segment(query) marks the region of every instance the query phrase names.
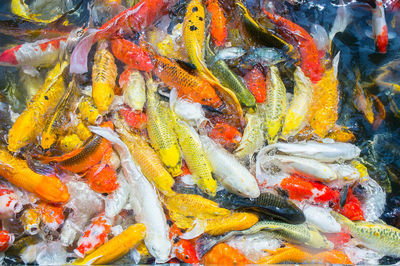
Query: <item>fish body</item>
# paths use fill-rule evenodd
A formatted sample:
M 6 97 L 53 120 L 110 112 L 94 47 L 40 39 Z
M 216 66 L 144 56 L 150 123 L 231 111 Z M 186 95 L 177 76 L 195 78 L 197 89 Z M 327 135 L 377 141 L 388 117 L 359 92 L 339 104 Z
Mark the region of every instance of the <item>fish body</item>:
M 32 76 L 36 76 L 40 73 L 36 69 L 36 67 L 46 67 L 51 66 L 57 61 L 59 57 L 64 51 L 67 46 L 67 38 L 61 37 L 63 38 L 52 39 L 48 40 L 48 39 L 41 40 L 31 43 L 25 43 L 6 50 L 0 54 L 0 65 L 6 66 L 10 66 L 21 67 L 24 72 Z
M 141 71 L 145 71 L 147 72 L 152 70 L 153 66 L 150 58 L 147 53 L 143 50 L 137 45 L 127 40 L 118 38 L 111 41 L 111 46 L 112 52 L 116 58 L 124 63 L 129 67 Z
M 101 116 L 98 111 L 94 104 L 93 100 L 89 97 L 84 97 L 79 104 L 78 108 L 79 110 L 80 118 L 86 123 L 93 125 L 97 123 L 101 118 Z
M 300 224 L 305 222 L 305 217 L 302 211 L 291 201 L 277 195 L 270 193 L 266 192 L 260 194 L 260 196 L 254 199 L 243 198 L 233 194 L 225 193 L 217 196 L 217 201 L 221 203 L 222 206 L 229 206 L 240 209 L 254 211 L 258 213 L 263 214 L 267 216 L 272 216 L 287 223 L 296 224 Z
M 213 141 L 206 136 L 200 136 L 200 140 L 202 144 L 202 146 L 207 158 L 210 162 L 213 170 L 217 178 L 221 183 L 227 190 L 244 197 L 252 198 L 256 198 L 260 195 L 260 191 L 258 187 L 257 183 L 254 177 L 234 156 L 215 144 Z
M 362 242 L 366 246 L 369 248 L 388 256 L 400 257 L 400 247 L 398 244 L 400 240 L 400 230 L 394 227 L 387 225 L 383 223 L 376 223 L 372 222 L 360 221 L 354 222 L 347 218 L 333 211 L 332 214 L 336 220 L 350 232 L 350 234 Z
M 195 263 L 199 263 L 199 258 L 198 260 L 197 255 L 193 244 L 191 240 L 181 238 L 182 234 L 181 230 L 174 224 L 171 225 L 169 236 L 170 238 L 173 242 L 173 247 L 171 253 L 175 255 L 177 259 L 184 262 L 185 263 L 189 263 L 193 264 Z
M 214 59 L 215 55 L 211 49 L 207 43 L 207 64 L 211 72 L 212 72 L 222 85 L 232 90 L 243 107 L 255 108 L 256 103 L 254 97 L 248 89 L 241 78 L 235 74 L 223 60 L 219 60 L 215 61 Z
M 129 69 L 126 69 L 121 75 L 119 80 L 119 84 L 123 91 L 124 103 L 128 105 L 132 110 L 138 111 L 142 111 L 146 100 L 146 92 L 145 90 L 146 86 L 145 81 L 143 77 L 140 72 Z
M 91 253 L 83 258 L 84 259 L 79 259 L 73 262 L 76 265 L 84 265 L 91 264 L 100 265 L 109 263 L 122 256 L 129 252 L 130 249 L 135 247 L 145 236 L 146 232 L 146 228 L 143 224 L 139 224 L 131 225 L 120 234 L 116 236 L 109 241 L 102 245 L 96 249 Z
M 170 212 L 176 212 L 186 216 L 206 219 L 209 218 L 214 218 L 220 216 L 225 216 L 230 214 L 231 212 L 230 210 L 218 207 L 218 204 L 215 202 L 202 197 L 203 196 L 192 194 L 176 194 L 176 195 L 165 199 L 165 204 Z
M 45 226 L 47 228 L 54 231 L 58 229 L 64 222 L 65 218 L 63 212 L 63 207 L 61 206 L 54 205 L 44 202 L 42 202 L 38 204 L 36 208 L 39 212 L 41 221 Z
M 237 148 L 234 153 L 235 157 L 240 159 L 255 152 L 260 148 L 261 148 L 264 143 L 263 127 L 264 121 L 262 112 L 259 107 L 255 114 L 247 113 L 245 117 L 247 121 L 246 127 L 243 134 L 242 138 Z
M 10 188 L 6 186 L 0 186 L 0 219 L 10 219 L 15 216 L 18 212 L 22 210 L 22 204 L 20 201 L 20 199 L 16 193 Z
M 238 250 L 224 243 L 221 243 L 217 245 L 204 256 L 201 261 L 203 265 L 215 265 L 219 264 L 224 265 L 247 265 L 252 263 L 252 261 L 250 260 Z
M 147 80 L 147 86 L 148 90 L 147 95 L 147 109 L 146 113 L 148 118 L 147 128 L 151 144 L 172 176 L 177 176 L 181 174 L 181 169 L 182 159 L 177 137 L 173 129 L 173 118 L 170 109 L 162 104 L 159 100 L 157 94 L 157 84 L 151 80 Z
M 331 215 L 329 209 L 317 206 L 311 205 L 306 205 L 303 209 L 307 222 L 314 225 L 321 231 L 327 233 L 338 233 L 341 231 L 341 227 Z
M 290 199 L 297 200 L 301 201 L 307 199 L 316 202 L 316 203 L 333 202 L 338 200 L 340 196 L 339 191 L 333 190 L 329 187 L 325 185 L 320 183 L 307 180 L 298 176 L 292 176 L 283 179 L 280 184 L 281 188 L 287 191 Z
M 67 187 L 57 178 L 53 176 L 47 176 L 35 173 L 28 166 L 27 162 L 23 160 L 14 157 L 5 150 L 0 150 L 0 175 L 12 184 L 35 194 L 45 201 L 55 203 L 64 203 L 68 201 L 70 196 Z M 46 183 L 46 186 L 42 185 Z
M 54 112 L 51 117 L 47 120 L 41 137 L 41 144 L 42 148 L 47 149 L 51 147 L 57 140 L 58 136 L 62 134 L 62 126 L 67 122 L 63 118 L 69 110 L 72 101 L 74 97 L 74 91 L 76 84 L 74 80 L 70 82 L 70 83 L 66 91 L 63 96 L 57 104 Z
M 271 13 L 263 9 L 264 13 L 269 20 L 276 25 L 277 32 L 281 35 L 288 40 L 293 42 L 292 45 L 297 45 L 300 53 L 301 59 L 301 68 L 306 76 L 310 78 L 313 83 L 317 83 L 321 78 L 323 74 L 323 69 L 321 65 L 316 44 L 315 42 L 308 32 L 300 26 L 276 14 Z
M 296 135 L 301 129 L 303 129 L 307 122 L 307 118 L 310 106 L 312 101 L 313 91 L 313 87 L 311 82 L 308 77 L 305 76 L 301 69 L 297 67 L 294 74 L 295 84 L 294 91 L 294 95 L 292 99 L 286 114 L 283 126 L 282 132 L 282 136 L 285 138 Z
M 356 109 L 363 113 L 364 116 L 370 124 L 374 124 L 374 117 L 373 104 L 371 96 L 366 92 L 364 88 L 361 87 L 358 81 L 356 81 L 353 94 L 354 101 L 354 105 Z
M 15 239 L 14 234 L 12 234 L 5 230 L 1 230 L 0 233 L 0 252 L 4 252 L 5 251 L 10 247 L 12 246 Z
M 182 120 L 176 119 L 174 125 L 174 129 L 178 137 L 179 143 L 183 153 L 183 157 L 189 169 L 192 174 L 194 181 L 202 191 L 208 194 L 208 195 L 215 196 L 217 188 L 217 181 L 214 179 L 211 165 L 206 156 L 204 151 L 203 151 L 199 136 L 196 131 Z
M 9 132 L 8 139 L 8 149 L 13 152 L 17 151 L 28 144 L 34 141 L 44 128 L 45 124 L 46 118 L 50 116 L 57 104 L 65 93 L 65 87 L 63 74 L 69 64 L 65 61 L 57 64 L 47 75 L 44 86 L 36 93 L 32 100 L 28 103 L 27 107 L 15 122 Z
M 66 153 L 70 152 L 79 148 L 82 146 L 83 142 L 78 136 L 77 134 L 67 134 L 69 135 L 62 136 L 59 138 L 58 145 L 63 152 Z
M 228 34 L 227 33 L 226 18 L 224 14 L 223 10 L 218 1 L 219 0 L 206 0 L 205 3 L 208 12 L 211 13 L 211 20 L 210 24 L 211 36 L 216 46 L 223 46 L 226 40 Z
M 333 67 L 325 71 L 322 77 L 314 87 L 313 100 L 311 105 L 310 110 L 309 122 L 314 131 L 318 136 L 322 137 L 326 136 L 329 131 L 333 128 L 338 118 L 339 93 L 338 90 L 338 81 L 336 77 L 336 70 L 338 65 L 338 61 L 339 57 L 336 56 L 333 63 Z
M 283 61 L 284 61 L 285 57 L 284 56 L 280 51 L 275 48 L 264 47 L 262 48 L 251 48 L 246 54 L 243 58 L 243 62 L 248 65 L 254 65 L 258 63 L 260 63 L 263 65 L 269 66 L 274 65 Z
M 286 110 L 287 99 L 286 98 L 286 89 L 280 77 L 278 68 L 275 66 L 271 66 L 270 69 L 269 76 L 267 79 L 267 100 L 265 105 L 266 111 L 265 123 L 266 129 L 266 137 L 268 144 L 272 144 L 276 142 L 278 138 L 279 131 L 281 130 Z
M 258 66 L 254 66 L 252 70 L 247 73 L 244 77 L 247 86 L 255 98 L 257 103 L 263 103 L 266 99 L 266 80 L 265 76 Z
M 259 221 L 258 215 L 248 212 L 234 212 L 227 216 L 218 217 L 211 219 L 207 219 L 206 224 L 205 233 L 215 236 L 224 234 L 231 231 L 244 230 L 249 228 Z
M 382 0 L 376 0 L 375 3 L 376 3 L 376 7 L 372 10 L 372 18 L 373 34 L 375 39 L 375 43 L 377 50 L 381 53 L 386 53 L 387 49 L 388 41 L 388 30 L 385 18 L 385 11 L 383 5 Z
M 100 45 L 95 53 L 93 69 L 92 70 L 92 82 L 93 80 L 92 94 L 94 102 L 100 114 L 102 114 L 108 111 L 108 109 L 114 97 L 114 91 L 115 83 L 117 75 L 117 66 L 116 68 L 114 57 L 110 51 Z
M 325 162 L 330 163 L 351 160 L 359 156 L 361 150 L 355 145 L 347 143 L 342 143 L 338 142 L 334 143 L 321 143 L 309 141 L 310 142 L 292 143 L 278 143 L 270 145 L 263 149 L 263 152 L 268 152 L 275 149 L 279 151 L 292 156 L 296 156 L 311 159 L 317 160 L 321 162 Z
M 157 188 L 165 195 L 170 196 L 176 194 L 172 191 L 172 187 L 174 184 L 174 180 L 167 170 L 164 167 L 162 162 L 156 153 L 142 137 L 134 135 L 132 135 L 125 131 L 119 129 L 121 138 L 128 147 L 131 153 L 134 160 L 140 167 L 142 171 L 145 176 L 150 182 L 154 183 Z
M 224 60 L 229 60 L 236 59 L 242 56 L 246 53 L 246 50 L 240 47 L 228 47 L 230 48 L 225 48 L 223 49 L 218 51 L 215 56 L 213 61 Z
M 112 225 L 110 220 L 103 215 L 105 214 L 101 214 L 92 219 L 90 225 L 86 229 L 83 234 L 78 241 L 77 248 L 73 251 L 81 258 L 85 257 L 84 256 L 103 244 L 104 244 L 109 233 Z
M 95 191 L 99 193 L 110 193 L 116 190 L 119 185 L 117 179 L 117 175 L 116 170 L 107 163 L 102 162 L 96 165 L 95 165 L 89 169 L 86 173 L 85 177 L 90 188 Z M 105 155 L 102 160 L 106 160 L 105 157 L 112 155 Z M 111 154 L 111 149 L 106 153 Z
M 24 228 L 24 230 L 27 234 L 34 235 L 38 233 L 40 229 L 40 215 L 38 211 L 34 208 L 31 208 L 24 211 L 21 217 L 21 221 Z
M 351 22 L 352 21 L 351 16 L 346 4 L 345 4 L 343 0 L 339 0 L 340 5 L 337 10 L 337 12 L 333 25 L 329 34 L 329 40 L 333 41 L 334 36 L 339 32 L 343 32 L 346 28 Z

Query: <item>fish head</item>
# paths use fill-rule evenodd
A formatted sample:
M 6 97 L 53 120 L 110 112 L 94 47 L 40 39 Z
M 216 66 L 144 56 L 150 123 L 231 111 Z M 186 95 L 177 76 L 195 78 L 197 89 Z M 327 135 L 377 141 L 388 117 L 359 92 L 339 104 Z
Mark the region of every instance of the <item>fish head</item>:
M 146 233 L 145 243 L 148 250 L 151 255 L 156 258 L 156 263 L 164 263 L 168 261 L 169 260 L 169 256 L 171 249 L 172 246 L 170 241 L 166 237 L 165 239 L 161 237 L 160 236 L 150 232 Z

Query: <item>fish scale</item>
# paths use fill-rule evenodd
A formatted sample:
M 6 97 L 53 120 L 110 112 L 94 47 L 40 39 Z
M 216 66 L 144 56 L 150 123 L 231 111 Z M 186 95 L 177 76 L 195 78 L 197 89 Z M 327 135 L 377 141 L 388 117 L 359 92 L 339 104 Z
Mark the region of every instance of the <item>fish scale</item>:
M 188 167 L 191 172 L 195 182 L 201 190 L 210 195 L 215 196 L 217 187 L 217 181 L 213 178 L 212 173 L 212 168 L 210 163 L 206 157 L 202 149 L 200 140 L 196 132 L 184 122 L 176 118 L 174 129 L 177 134 L 179 139 L 179 143 L 182 150 L 183 156 Z
M 269 145 L 277 142 L 278 134 L 282 126 L 283 120 L 286 110 L 286 102 L 287 104 L 286 95 L 286 89 L 279 75 L 279 69 L 275 66 L 271 66 L 269 75 L 270 77 L 267 81 L 267 90 L 266 113 L 266 137 Z
M 157 95 L 157 84 L 148 79 L 147 84 L 148 91 L 147 94 L 147 114 L 148 118 L 147 129 L 151 144 L 158 154 L 160 158 L 172 176 L 177 176 L 182 173 L 181 169 L 182 159 L 177 137 L 173 129 L 172 118 L 170 109 L 162 104 L 159 100 Z

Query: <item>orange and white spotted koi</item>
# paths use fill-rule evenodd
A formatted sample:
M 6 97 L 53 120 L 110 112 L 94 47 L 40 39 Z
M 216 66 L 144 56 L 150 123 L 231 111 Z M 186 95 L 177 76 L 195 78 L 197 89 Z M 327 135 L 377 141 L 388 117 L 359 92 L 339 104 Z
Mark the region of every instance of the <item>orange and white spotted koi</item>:
M 376 7 L 373 9 L 372 14 L 372 19 L 373 35 L 375 40 L 375 44 L 377 49 L 380 53 L 386 53 L 388 42 L 388 30 L 385 18 L 385 14 L 383 5 L 382 0 L 376 0 Z

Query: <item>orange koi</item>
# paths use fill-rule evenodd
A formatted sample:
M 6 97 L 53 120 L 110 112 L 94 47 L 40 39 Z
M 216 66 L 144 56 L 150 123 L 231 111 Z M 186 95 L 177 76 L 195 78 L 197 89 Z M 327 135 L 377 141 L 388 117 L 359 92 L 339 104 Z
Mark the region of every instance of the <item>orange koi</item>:
M 3 252 L 7 250 L 13 243 L 15 238 L 13 234 L 11 234 L 7 231 L 5 230 L 1 230 L 0 233 L 0 252 Z
M 213 40 L 216 46 L 223 46 L 227 37 L 226 17 L 225 16 L 223 10 L 220 5 L 218 1 L 219 0 L 206 0 L 205 2 L 207 9 L 208 12 L 211 13 L 211 21 L 210 25 L 211 31 L 211 37 Z
M 347 194 L 346 202 L 342 208 L 340 208 L 339 199 L 338 197 L 335 202 L 334 209 L 335 210 L 348 218 L 353 221 L 361 220 L 365 220 L 364 218 L 364 214 L 361 208 L 361 204 L 359 200 L 354 195 L 351 188 L 349 188 Z
M 103 213 L 92 219 L 91 224 L 87 228 L 79 240 L 78 239 L 77 247 L 74 251 L 78 256 L 82 258 L 89 253 L 101 245 L 104 244 L 111 229 L 112 224 L 110 220 L 105 217 L 104 213 Z
M 236 249 L 233 248 L 227 244 L 223 243 L 220 243 L 213 247 L 207 254 L 203 256 L 202 261 L 201 259 L 202 264 L 206 265 L 244 265 L 254 263 L 250 260 L 244 255 Z
M 199 263 L 199 259 L 198 259 L 194 245 L 191 240 L 181 239 L 180 237 L 182 234 L 181 230 L 174 224 L 170 227 L 169 237 L 172 241 L 173 245 L 171 253 L 175 254 L 176 258 L 185 263 L 195 264 Z
M 316 44 L 313 39 L 307 31 L 300 26 L 287 19 L 275 14 L 273 14 L 263 9 L 263 11 L 267 18 L 275 24 L 277 32 L 285 38 L 295 46 L 297 45 L 300 53 L 301 59 L 301 68 L 305 75 L 310 78 L 313 83 L 317 83 L 321 78 L 323 73 L 323 69 L 321 65 Z
M 223 146 L 228 149 L 235 149 L 236 147 L 239 143 L 242 138 L 242 134 L 234 127 L 228 124 L 224 123 L 217 123 L 213 128 L 208 134 L 208 136 Z
M 256 66 L 244 76 L 244 80 L 245 80 L 247 86 L 255 98 L 257 103 L 263 103 L 266 99 L 266 78 L 265 76 L 262 72 L 259 67 Z
M 187 99 L 204 105 L 208 105 L 212 107 L 217 108 L 222 105 L 222 101 L 217 95 L 213 87 L 209 83 L 202 79 L 196 76 L 192 75 L 187 72 L 177 64 L 168 58 L 160 56 L 152 52 L 151 56 L 153 61 L 154 67 L 154 73 L 168 86 L 176 88 L 178 93 L 178 97 Z
M 375 119 L 372 125 L 374 130 L 377 130 L 385 118 L 386 116 L 386 112 L 385 107 L 378 97 L 374 95 L 372 95 L 370 96 L 374 99 L 375 105 L 375 107 L 378 113 L 375 117 Z
M 87 178 L 87 182 L 91 189 L 99 193 L 110 193 L 116 190 L 119 186 L 117 179 L 117 175 L 115 170 L 111 166 L 107 164 L 100 163 L 94 166 L 89 169 L 85 176 Z M 110 153 L 113 150 L 109 150 Z
M 94 134 L 88 139 L 82 147 L 75 150 L 69 153 L 56 157 L 46 157 L 38 158 L 44 163 L 53 162 L 57 162 L 57 165 L 62 169 L 70 171 L 75 173 L 79 173 L 83 172 L 87 170 L 98 163 L 102 160 L 105 154 L 112 149 L 111 143 L 107 140 L 98 135 Z M 108 127 L 113 128 L 112 122 L 107 122 L 102 124 L 102 127 Z
M 57 230 L 64 221 L 65 218 L 63 212 L 63 207 L 61 206 L 57 206 L 42 202 L 37 205 L 36 209 L 38 210 L 40 214 L 40 218 L 43 223 L 52 230 Z
M 68 201 L 70 196 L 67 187 L 57 177 L 38 174 L 32 171 L 28 166 L 26 161 L 14 157 L 5 150 L 0 150 L 0 175 L 12 184 L 35 194 L 42 199 L 48 202 L 57 203 L 63 203 Z
M 142 130 L 142 129 L 146 128 L 147 118 L 146 114 L 140 111 L 133 111 L 129 108 L 126 109 L 122 109 L 118 112 L 124 117 L 125 120 L 132 129 Z
M 327 138 L 330 138 L 336 141 L 337 142 L 354 142 L 356 139 L 355 135 L 351 132 L 351 130 L 344 126 L 334 126 L 332 130 L 327 136 Z
M 150 58 L 147 53 L 143 50 L 137 45 L 125 39 L 118 38 L 111 41 L 111 46 L 112 52 L 116 58 L 124 63 L 130 67 L 136 69 L 140 71 L 144 71 L 148 72 L 152 70 L 153 66 Z

